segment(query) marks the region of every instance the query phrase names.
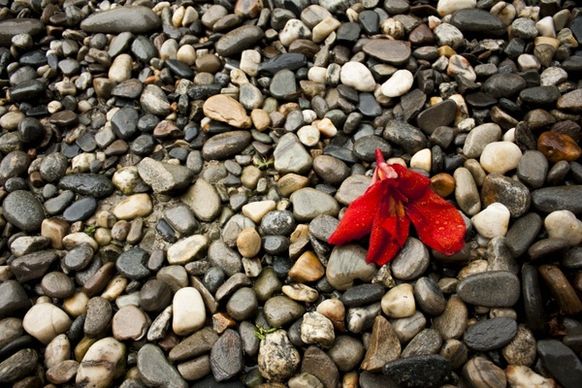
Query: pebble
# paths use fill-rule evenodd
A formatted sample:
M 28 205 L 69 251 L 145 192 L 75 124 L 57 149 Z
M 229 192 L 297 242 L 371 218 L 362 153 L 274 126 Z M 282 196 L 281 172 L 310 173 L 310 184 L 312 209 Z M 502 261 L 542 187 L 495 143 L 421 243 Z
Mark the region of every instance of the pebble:
M 357 62 L 348 62 L 342 66 L 340 76 L 342 84 L 352 87 L 357 90 L 363 92 L 372 92 L 376 87 L 376 82 L 371 72 L 364 64 Z
M 139 375 L 144 382 L 150 386 L 181 387 L 188 387 L 188 385 L 183 379 L 177 370 L 166 359 L 164 354 L 160 348 L 152 344 L 146 344 L 141 348 L 137 354 L 137 368 L 139 372 Z
M 515 336 L 517 332 L 517 326 L 516 321 L 510 318 L 503 317 L 499 318 L 494 318 L 478 322 L 468 328 L 464 335 L 464 341 L 468 347 L 477 351 L 488 351 L 500 348 L 508 344 Z
M 505 205 L 496 202 L 491 204 L 486 208 L 474 216 L 471 220 L 479 234 L 486 238 L 503 237 L 507 232 L 511 215 L 510 212 Z
M 398 254 L 392 261 L 391 264 L 392 275 L 396 278 L 402 280 L 413 280 L 419 277 L 428 269 L 429 263 L 429 254 L 427 249 L 420 240 L 410 237 L 404 246 Z
M 382 94 L 388 97 L 399 97 L 405 94 L 412 88 L 414 80 L 413 75 L 410 71 L 406 70 L 398 70 L 385 82 L 383 83 L 381 88 Z
M 149 194 L 135 194 L 128 197 L 123 200 L 118 204 L 117 204 L 113 210 L 113 214 L 120 220 L 131 220 L 140 217 L 145 217 L 149 215 L 152 211 L 153 207 Z
M 265 378 L 269 380 L 278 382 L 285 381 L 293 375 L 298 367 L 301 359 L 299 353 L 289 340 L 287 332 L 283 330 L 278 330 L 274 332 L 266 334 L 264 339 L 261 339 L 258 356 L 258 366 L 260 374 Z
M 183 265 L 197 258 L 208 246 L 208 240 L 206 236 L 202 235 L 194 235 L 180 240 L 170 246 L 167 251 L 167 258 L 169 264 L 176 265 Z
M 543 366 L 560 384 L 566 387 L 572 387 L 576 386 L 579 379 L 582 375 L 582 364 L 579 359 L 572 350 L 559 341 L 550 339 L 537 341 L 537 350 Z
M 457 294 L 467 303 L 475 305 L 491 307 L 509 307 L 514 305 L 518 300 L 520 293 L 520 284 L 518 279 L 514 274 L 504 271 L 489 271 L 469 276 L 463 279 L 457 286 Z
M 192 287 L 185 287 L 178 290 L 174 295 L 172 303 L 173 312 L 172 329 L 178 335 L 187 335 L 202 328 L 206 319 L 206 312 L 204 302 L 199 291 Z
M 353 285 L 354 280 L 358 280 L 367 281 L 371 280 L 376 272 L 375 266 L 365 262 L 366 251 L 361 247 L 354 245 L 346 245 L 333 248 L 326 270 L 326 279 L 336 290 L 345 290 L 349 288 Z
M 243 367 L 243 358 L 241 344 L 241 339 L 238 333 L 231 329 L 227 329 L 219 338 L 212 347 L 210 355 L 210 366 L 214 377 L 218 382 L 230 379 L 238 374 Z
M 32 232 L 39 229 L 44 218 L 44 210 L 42 205 L 38 200 L 30 191 L 18 190 L 7 195 L 3 202 L 3 214 L 7 221 L 23 231 Z
M 330 195 L 312 188 L 304 188 L 295 192 L 290 196 L 290 200 L 293 206 L 293 211 L 294 217 L 300 221 L 309 221 L 320 215 L 325 215 L 336 216 L 339 211 L 339 207 L 335 199 Z
M 45 344 L 48 344 L 53 338 L 69 329 L 71 322 L 67 314 L 56 306 L 49 303 L 43 303 L 32 306 L 24 316 L 22 324 L 25 331 L 29 334 Z M 43 317 L 49 317 L 49 319 L 43 319 Z
M 397 359 L 401 352 L 401 348 L 399 340 L 392 326 L 388 320 L 381 316 L 377 316 L 374 320 L 371 337 L 369 339 L 369 344 L 363 360 L 361 364 L 361 368 L 366 371 L 374 372 L 379 371 L 389 362 Z
M 161 23 L 159 17 L 149 8 L 141 6 L 135 7 L 121 7 L 97 13 L 83 20 L 81 27 L 84 31 L 91 32 L 116 33 L 128 32 L 135 33 L 144 33 L 159 28 Z
M 198 178 L 194 184 L 186 192 L 181 198 L 182 202 L 189 206 L 197 218 L 203 221 L 212 221 L 217 217 L 220 210 L 221 201 L 215 188 L 202 178 Z
M 303 319 L 301 325 L 301 340 L 307 344 L 318 344 L 322 346 L 331 346 L 335 339 L 335 335 L 332 322 L 325 316 L 317 312 L 303 314 Z
M 582 242 L 582 223 L 571 211 L 565 210 L 559 210 L 548 214 L 544 220 L 544 225 L 549 237 L 564 240 L 570 245 L 575 246 Z
M 492 386 L 506 386 L 507 383 L 504 371 L 489 360 L 481 356 L 477 356 L 468 361 L 463 368 L 463 375 L 471 385 Z
M 392 318 L 404 318 L 413 315 L 415 311 L 415 303 L 413 293 L 413 287 L 407 283 L 403 283 L 393 288 L 384 295 L 381 302 L 382 310 L 386 315 Z

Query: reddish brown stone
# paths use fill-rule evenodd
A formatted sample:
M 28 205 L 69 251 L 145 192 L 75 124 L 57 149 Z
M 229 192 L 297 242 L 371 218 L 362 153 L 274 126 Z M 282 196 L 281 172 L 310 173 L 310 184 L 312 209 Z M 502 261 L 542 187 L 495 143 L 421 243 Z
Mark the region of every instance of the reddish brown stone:
M 557 162 L 562 160 L 571 161 L 577 160 L 582 154 L 582 150 L 570 136 L 565 134 L 551 131 L 548 131 L 543 133 L 539 136 L 537 144 L 538 150 L 542 152 L 545 155 L 547 159 L 553 162 Z

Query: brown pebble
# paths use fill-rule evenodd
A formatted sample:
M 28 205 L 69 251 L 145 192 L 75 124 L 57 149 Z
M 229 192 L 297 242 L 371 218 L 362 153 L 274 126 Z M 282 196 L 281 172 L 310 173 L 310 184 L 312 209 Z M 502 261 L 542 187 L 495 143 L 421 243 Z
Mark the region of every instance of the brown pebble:
M 450 195 L 454 192 L 455 188 L 455 181 L 453 177 L 449 174 L 445 173 L 440 173 L 435 175 L 431 179 L 431 187 L 436 193 L 442 197 L 446 197 Z
M 542 265 L 537 269 L 549 288 L 552 295 L 556 300 L 561 310 L 564 314 L 571 315 L 579 314 L 582 310 L 582 302 L 579 298 L 576 292 L 563 273 L 557 266 L 551 265 Z
M 582 154 L 582 150 L 569 135 L 552 131 L 546 131 L 539 136 L 537 144 L 538 150 L 542 152 L 546 157 L 549 160 L 553 162 L 558 162 L 562 160 L 571 161 L 577 160 Z
M 316 255 L 312 251 L 307 251 L 300 256 L 289 271 L 289 276 L 294 280 L 300 282 L 311 282 L 319 280 L 325 273 L 325 269 Z

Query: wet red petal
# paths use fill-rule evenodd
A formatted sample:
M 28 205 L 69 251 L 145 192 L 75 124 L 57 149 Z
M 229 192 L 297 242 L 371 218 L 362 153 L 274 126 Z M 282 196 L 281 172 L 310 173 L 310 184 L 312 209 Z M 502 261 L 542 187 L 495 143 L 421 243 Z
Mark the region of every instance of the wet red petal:
M 397 172 L 398 176 L 394 183 L 395 188 L 405 197 L 409 200 L 413 200 L 421 196 L 430 185 L 430 180 L 426 177 L 412 171 L 398 164 L 389 165 Z
M 367 261 L 381 266 L 392 260 L 405 243 L 409 233 L 409 220 L 404 211 L 403 205 L 399 202 L 390 197 L 390 192 L 387 192 L 387 196 L 379 208 L 374 221 L 368 252 Z
M 379 207 L 382 202 L 385 195 L 385 185 L 378 182 L 368 188 L 364 194 L 356 199 L 350 204 L 334 233 L 327 239 L 330 244 L 340 245 L 345 244 L 351 241 L 359 239 L 370 233 L 374 219 Z
M 430 189 L 426 189 L 421 196 L 410 202 L 406 205 L 407 214 L 414 225 L 420 239 L 428 246 L 446 255 L 451 255 L 461 250 L 464 245 L 464 239 L 466 231 L 466 227 L 462 217 L 457 209 L 452 205 L 439 196 Z

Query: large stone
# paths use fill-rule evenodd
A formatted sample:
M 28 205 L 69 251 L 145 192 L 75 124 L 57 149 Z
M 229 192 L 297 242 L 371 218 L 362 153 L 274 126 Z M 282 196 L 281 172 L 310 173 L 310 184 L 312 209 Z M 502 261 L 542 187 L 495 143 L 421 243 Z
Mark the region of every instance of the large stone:
M 243 151 L 250 143 L 252 139 L 251 134 L 247 131 L 230 131 L 216 135 L 208 139 L 203 146 L 202 153 L 205 160 L 221 160 L 231 158 Z
M 361 365 L 361 369 L 368 371 L 378 371 L 382 369 L 386 363 L 396 360 L 400 355 L 401 349 L 400 342 L 392 326 L 388 320 L 381 316 L 375 318 L 371 336 L 369 342 L 369 346 Z
M 34 337 L 44 344 L 48 344 L 54 337 L 68 330 L 71 324 L 71 320 L 65 312 L 53 304 L 47 303 L 35 304 L 30 308 L 24 317 L 23 322 L 23 327 L 27 333 Z
M 326 277 L 329 283 L 337 290 L 345 290 L 351 287 L 355 280 L 370 281 L 376 272 L 376 267 L 372 264 L 368 264 L 365 260 L 367 251 L 358 245 L 346 245 L 335 247 L 332 252 L 326 270 Z
M 237 128 L 248 128 L 251 124 L 251 120 L 242 104 L 230 96 L 219 94 L 210 97 L 204 102 L 203 107 L 204 114 L 208 117 L 214 120 L 226 123 Z
M 214 220 L 220 212 L 221 208 L 221 201 L 215 188 L 202 178 L 199 178 L 181 198 L 182 202 L 188 205 L 194 213 L 197 218 L 203 221 L 209 222 Z
M 215 46 L 216 52 L 220 55 L 226 57 L 230 57 L 254 46 L 257 42 L 263 38 L 264 34 L 262 29 L 254 25 L 248 24 L 250 25 L 244 25 L 230 31 L 219 39 Z
M 124 32 L 143 33 L 158 29 L 161 25 L 161 20 L 150 8 L 143 6 L 135 7 L 119 7 L 106 11 L 93 14 L 85 19 L 81 23 L 81 28 L 85 31 L 94 33 L 98 32 L 115 34 Z
M 75 381 L 78 386 L 82 386 L 96 388 L 106 388 L 110 386 L 115 378 L 119 377 L 124 372 L 125 356 L 125 346 L 120 342 L 111 337 L 106 337 L 92 344 L 84 355 L 79 367 Z
M 0 22 L 0 46 L 10 46 L 14 36 L 21 34 L 28 34 L 34 37 L 44 30 L 44 25 L 40 20 L 32 18 L 17 18 L 15 19 L 5 19 Z
M 324 215 L 337 216 L 339 210 L 339 206 L 334 198 L 328 194 L 312 188 L 304 188 L 295 192 L 291 195 L 290 200 L 293 205 L 293 211 L 295 218 L 301 221 L 309 221 L 320 215 Z
M 152 187 L 153 191 L 157 193 L 170 193 L 187 187 L 191 182 L 194 175 L 192 170 L 184 166 L 160 162 L 148 157 L 142 160 L 138 165 L 138 172 L 142 180 L 147 184 Z
M 139 351 L 137 355 L 137 366 L 141 379 L 149 386 L 155 387 L 176 388 L 187 388 L 188 384 L 184 380 L 175 368 L 167 360 L 162 350 L 158 347 L 152 344 L 145 344 Z
M 510 272 L 502 271 L 487 271 L 469 276 L 463 279 L 457 286 L 457 294 L 467 303 L 479 306 L 494 307 L 511 307 L 516 303 L 520 295 L 520 283 L 518 278 Z
M 259 371 L 263 377 L 271 381 L 279 382 L 283 382 L 289 379 L 295 372 L 301 360 L 299 353 L 290 342 L 286 332 L 283 330 L 279 330 L 268 334 L 261 340 L 258 357 L 258 363 Z
M 40 229 L 43 220 L 45 216 L 44 208 L 37 198 L 30 191 L 20 190 L 9 193 L 2 204 L 3 214 L 7 221 L 23 231 L 31 232 Z

